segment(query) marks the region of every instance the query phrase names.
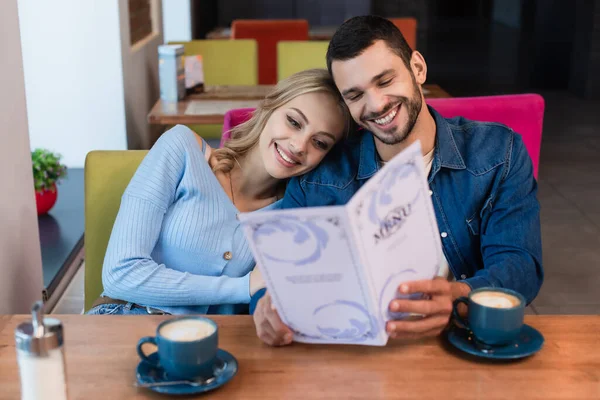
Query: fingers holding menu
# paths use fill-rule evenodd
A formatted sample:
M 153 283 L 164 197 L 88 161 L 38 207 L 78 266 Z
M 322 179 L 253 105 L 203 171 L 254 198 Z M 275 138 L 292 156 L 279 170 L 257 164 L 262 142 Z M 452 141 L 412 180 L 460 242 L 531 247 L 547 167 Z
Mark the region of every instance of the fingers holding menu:
M 405 320 L 393 320 L 388 322 L 387 327 L 388 332 L 392 338 L 417 338 L 431 336 L 435 336 L 441 333 L 448 323 L 452 310 L 452 294 L 451 285 L 446 279 L 440 278 L 436 278 L 431 280 L 423 280 L 404 283 L 398 288 L 398 292 L 402 295 L 418 293 L 422 293 L 423 295 L 420 300 L 398 299 L 392 300 L 389 307 L 390 311 L 422 316 L 421 318 Z
M 273 305 L 268 291 L 258 302 L 253 316 L 258 337 L 265 343 L 272 346 L 282 346 L 292 344 L 293 335 L 292 331 L 282 322 L 277 311 Z

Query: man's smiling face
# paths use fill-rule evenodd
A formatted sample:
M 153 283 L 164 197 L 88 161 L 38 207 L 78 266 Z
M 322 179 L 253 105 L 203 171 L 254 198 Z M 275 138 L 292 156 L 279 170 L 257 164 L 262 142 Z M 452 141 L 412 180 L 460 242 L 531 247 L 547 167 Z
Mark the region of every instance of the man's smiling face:
M 406 66 L 401 57 L 395 53 L 382 41 L 377 41 L 357 57 L 344 61 L 336 60 L 332 61 L 332 75 L 355 121 L 366 129 L 370 131 L 383 143 L 392 145 L 403 142 L 410 134 L 416 122 L 422 106 L 422 95 L 413 71 Z

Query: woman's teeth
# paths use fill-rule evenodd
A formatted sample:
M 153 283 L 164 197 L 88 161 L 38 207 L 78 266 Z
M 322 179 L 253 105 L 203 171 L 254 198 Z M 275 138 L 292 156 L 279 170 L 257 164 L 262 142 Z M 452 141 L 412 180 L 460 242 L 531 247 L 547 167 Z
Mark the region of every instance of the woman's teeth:
M 379 125 L 386 125 L 390 123 L 394 118 L 396 115 L 398 111 L 398 110 L 397 106 L 393 111 L 391 111 L 388 115 L 384 117 L 379 119 L 376 119 L 373 121 Z
M 276 149 L 280 156 L 287 162 L 294 164 L 298 164 L 297 162 L 289 158 L 284 152 L 280 150 L 278 146 L 276 146 Z

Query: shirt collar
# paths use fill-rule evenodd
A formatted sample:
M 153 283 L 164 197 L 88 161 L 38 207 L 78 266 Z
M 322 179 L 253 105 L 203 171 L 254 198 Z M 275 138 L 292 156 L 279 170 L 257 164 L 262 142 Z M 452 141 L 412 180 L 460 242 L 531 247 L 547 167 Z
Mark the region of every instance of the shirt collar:
M 431 172 L 429 176 L 429 183 L 441 167 L 460 170 L 466 168 L 464 160 L 459 151 L 449 122 L 430 106 L 427 106 L 436 123 L 436 136 L 434 156 Z
M 374 141 L 374 137 L 370 131 L 363 131 L 363 135 L 360 142 L 360 152 L 357 179 L 367 179 L 374 175 L 379 169 L 379 157 L 377 153 Z

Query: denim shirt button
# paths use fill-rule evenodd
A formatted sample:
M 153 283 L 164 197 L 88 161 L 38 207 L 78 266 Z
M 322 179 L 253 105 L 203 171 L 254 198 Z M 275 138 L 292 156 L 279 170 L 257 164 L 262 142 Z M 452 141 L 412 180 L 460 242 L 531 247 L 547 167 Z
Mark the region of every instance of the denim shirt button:
M 465 278 L 466 280 L 466 276 L 467 275 L 463 274 L 459 277 L 464 280 Z
M 445 238 L 449 235 L 445 232 L 442 232 L 441 235 L 442 238 Z
M 429 190 L 429 195 L 432 196 L 433 195 L 433 191 L 431 190 Z

